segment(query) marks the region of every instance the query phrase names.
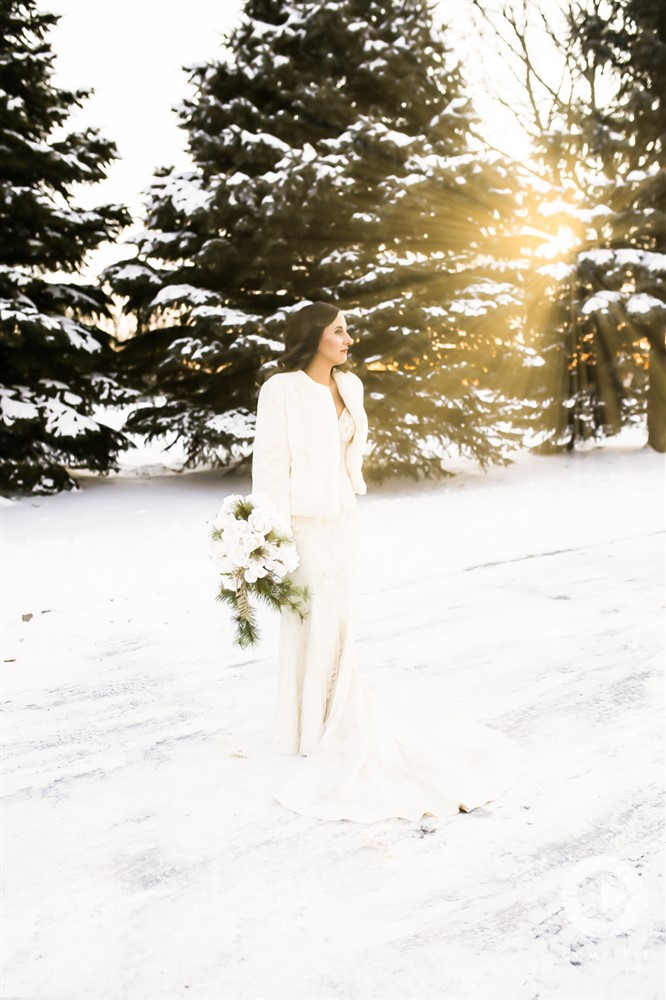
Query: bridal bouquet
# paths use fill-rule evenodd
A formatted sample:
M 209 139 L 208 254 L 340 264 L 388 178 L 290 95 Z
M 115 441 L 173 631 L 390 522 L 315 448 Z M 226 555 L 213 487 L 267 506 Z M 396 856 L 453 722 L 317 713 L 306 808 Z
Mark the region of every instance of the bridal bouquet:
M 310 596 L 308 588 L 297 586 L 289 575 L 300 563 L 292 537 L 279 517 L 277 508 L 267 495 L 260 493 L 246 495 L 234 494 L 226 497 L 212 524 L 211 539 L 211 557 L 222 573 L 222 579 L 216 599 L 230 605 L 233 610 L 236 629 L 234 641 L 242 648 L 255 644 L 259 637 L 255 614 L 250 602 L 251 597 L 255 596 L 279 612 L 284 607 L 298 614 L 302 621 L 308 614 L 305 605 Z

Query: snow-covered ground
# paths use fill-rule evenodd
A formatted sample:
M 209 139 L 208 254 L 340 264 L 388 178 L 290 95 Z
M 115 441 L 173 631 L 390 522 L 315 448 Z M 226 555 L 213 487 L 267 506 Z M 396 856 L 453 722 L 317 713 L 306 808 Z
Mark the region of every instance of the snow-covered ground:
M 2 504 L 4 585 L 3 997 L 247 1000 L 370 998 L 385 1000 L 656 1000 L 663 995 L 663 859 L 664 463 L 635 432 L 608 444 L 561 457 L 520 456 L 513 466 L 488 471 L 461 461 L 457 478 L 437 483 L 388 483 L 359 498 L 362 534 L 357 649 L 364 680 L 381 699 L 403 691 L 501 730 L 520 746 L 525 768 L 518 783 L 494 803 L 450 819 L 394 820 L 368 825 L 314 820 L 292 813 L 273 800 L 272 791 L 302 760 L 272 754 L 269 739 L 275 693 L 278 621 L 263 608 L 261 647 L 242 653 L 231 646 L 228 611 L 214 599 L 217 571 L 208 557 L 207 523 L 229 492 L 249 492 L 249 480 L 213 472 L 158 476 L 81 477 L 81 491 Z

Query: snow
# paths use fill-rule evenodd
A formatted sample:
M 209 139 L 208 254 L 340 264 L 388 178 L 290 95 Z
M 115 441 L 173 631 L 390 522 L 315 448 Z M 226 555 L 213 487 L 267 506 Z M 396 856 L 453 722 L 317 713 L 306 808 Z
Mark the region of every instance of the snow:
M 490 279 L 481 280 L 483 281 L 466 286 L 465 291 L 466 295 L 474 294 L 485 295 L 490 295 L 494 297 L 498 304 L 508 304 L 516 301 L 515 290 L 515 286 L 508 283 L 502 283 L 496 282 Z
M 56 437 L 76 437 L 90 431 L 95 432 L 99 430 L 98 424 L 89 418 L 77 412 L 56 399 L 49 399 L 44 401 L 45 432 Z
M 633 170 L 626 174 L 625 180 L 631 182 L 642 182 L 650 175 L 644 170 Z M 622 134 L 612 133 L 612 137 L 617 139 L 622 142 L 625 138 Z
M 250 323 L 256 324 L 261 319 L 255 314 L 247 313 L 241 310 L 229 307 L 201 305 L 193 309 L 190 315 L 190 321 L 209 319 L 215 319 L 226 325 L 235 326 L 244 325 Z
M 612 290 L 602 290 L 592 295 L 581 307 L 579 312 L 584 315 L 607 312 L 610 304 L 621 302 L 624 297 L 621 292 Z
M 563 281 L 571 276 L 577 269 L 576 263 L 568 263 L 561 261 L 553 263 L 542 265 L 537 268 L 537 273 L 546 275 L 553 278 L 557 281 Z
M 432 153 L 423 155 L 412 155 L 405 162 L 404 166 L 407 171 L 412 169 L 425 174 L 436 174 L 456 170 L 464 166 L 475 164 L 478 157 L 477 153 L 471 152 L 449 156 Z
M 471 317 L 475 317 L 487 315 L 490 310 L 498 308 L 498 302 L 492 300 L 470 299 L 461 298 L 451 301 L 449 307 L 452 313 L 459 313 Z M 513 301 L 510 297 L 507 301 Z
M 619 1000 L 660 995 L 663 937 L 662 830 L 664 486 L 663 457 L 644 447 L 645 432 L 632 429 L 607 444 L 553 457 L 521 455 L 513 466 L 487 471 L 456 458 L 458 477 L 440 482 L 387 482 L 358 498 L 361 530 L 357 649 L 364 680 L 387 706 L 425 699 L 505 732 L 523 750 L 525 769 L 517 785 L 494 803 L 453 819 L 391 820 L 367 826 L 307 819 L 273 802 L 272 791 L 300 762 L 268 749 L 276 682 L 278 619 L 261 608 L 262 643 L 255 651 L 231 648 L 228 611 L 213 599 L 218 577 L 208 555 L 207 525 L 228 493 L 249 492 L 250 478 L 208 471 L 148 478 L 79 476 L 82 490 L 2 504 L 4 536 L 4 989 L 7 996 L 266 998 L 415 997 Z
M 69 317 L 49 315 L 39 311 L 32 302 L 22 296 L 13 301 L 5 300 L 0 300 L 0 320 L 20 324 L 37 324 L 45 330 L 64 334 L 69 341 L 72 348 L 78 350 L 84 350 L 91 354 L 101 351 L 101 345 L 93 336 L 87 328 Z
M 577 256 L 579 261 L 589 260 L 601 267 L 639 267 L 650 273 L 657 275 L 666 274 L 666 254 L 638 249 L 622 248 L 616 250 L 598 249 L 582 252 Z
M 537 208 L 537 212 L 542 215 L 547 217 L 555 214 L 572 215 L 576 216 L 577 212 L 576 206 L 572 205 L 561 198 L 561 196 L 548 201 L 542 201 Z
M 320 265 L 325 266 L 352 265 L 356 264 L 359 260 L 360 255 L 358 249 L 342 250 L 334 250 L 320 259 Z
M 2 413 L 2 423 L 8 427 L 16 421 L 33 420 L 38 419 L 39 415 L 39 411 L 34 402 L 22 399 L 17 396 L 17 391 L 21 391 L 30 392 L 26 387 L 17 387 L 13 389 L 2 387 L 0 389 L 0 402 Z
M 171 190 L 171 199 L 176 210 L 187 216 L 192 215 L 199 211 L 208 211 L 214 196 L 214 191 L 204 190 L 202 186 L 202 178 L 195 172 L 190 172 L 186 174 L 179 175 L 179 179 L 182 179 L 182 185 L 174 185 Z
M 70 407 L 81 402 L 81 398 L 58 383 L 51 383 L 65 389 L 61 399 L 38 395 L 28 386 L 19 386 L 11 388 L 0 388 L 0 398 L 3 425 L 10 426 L 17 421 L 36 420 L 43 419 L 45 432 L 56 437 L 76 437 L 89 431 L 99 431 L 99 424 Z M 49 380 L 43 380 L 44 388 L 48 385 Z
M 235 124 L 231 124 L 220 132 L 219 139 L 229 145 L 239 145 L 244 149 L 250 149 L 255 146 L 266 146 L 271 148 L 282 155 L 289 152 L 291 148 L 288 144 L 271 133 L 257 131 L 251 132 Z M 243 173 L 238 172 L 242 178 Z
M 198 304 L 219 303 L 220 299 L 218 294 L 212 291 L 187 284 L 176 284 L 162 287 L 149 305 L 150 309 L 170 306 L 176 303 Z
M 125 282 L 140 282 L 147 281 L 152 284 L 157 285 L 161 285 L 163 279 L 150 268 L 144 265 L 132 263 L 124 263 L 120 265 L 112 265 L 111 268 L 113 274 L 114 280 Z
M 248 414 L 245 410 L 235 409 L 224 414 L 216 414 L 206 421 L 206 426 L 209 431 L 221 434 L 229 434 L 236 438 L 240 436 L 251 436 L 255 423 L 255 418 L 254 414 Z
M 631 315 L 645 315 L 655 311 L 662 313 L 666 313 L 666 303 L 659 299 L 646 293 L 638 293 L 630 297 L 626 305 L 627 312 Z
M 15 288 L 29 287 L 35 283 L 35 276 L 29 273 L 25 273 L 19 268 L 10 267 L 6 265 L 0 265 L 0 275 L 10 284 Z
M 236 171 L 228 177 L 225 182 L 225 187 L 232 187 L 251 184 L 251 179 L 248 174 L 240 171 Z

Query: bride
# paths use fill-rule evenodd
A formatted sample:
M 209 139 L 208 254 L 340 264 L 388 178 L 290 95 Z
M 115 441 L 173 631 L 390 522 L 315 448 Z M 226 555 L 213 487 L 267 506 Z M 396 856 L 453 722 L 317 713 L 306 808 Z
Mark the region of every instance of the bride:
M 351 371 L 348 356 L 352 342 L 343 313 L 332 304 L 318 302 L 306 304 L 290 315 L 285 332 L 285 348 L 277 370 L 260 386 L 252 464 L 252 491 L 270 495 L 292 533 L 300 561 L 293 580 L 310 588 L 309 614 L 303 621 L 285 609 L 281 613 L 276 707 L 271 746 L 278 753 L 303 757 L 275 793 L 276 800 L 294 812 L 323 819 L 345 819 L 368 823 L 392 817 L 419 819 L 425 814 L 440 816 L 467 812 L 494 799 L 514 783 L 519 769 L 514 745 L 503 735 L 478 724 L 447 719 L 439 706 L 429 720 L 423 703 L 410 729 L 405 719 L 388 715 L 359 676 L 355 645 L 355 598 L 359 523 L 356 496 L 367 492 L 361 468 L 368 429 L 361 379 Z

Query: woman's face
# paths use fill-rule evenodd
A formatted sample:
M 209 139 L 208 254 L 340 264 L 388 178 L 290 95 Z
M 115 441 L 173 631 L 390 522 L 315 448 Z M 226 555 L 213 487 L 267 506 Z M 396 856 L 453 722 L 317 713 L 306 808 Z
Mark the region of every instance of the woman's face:
M 339 312 L 334 321 L 324 329 L 318 347 L 318 354 L 323 357 L 333 365 L 339 365 L 344 363 L 348 356 L 347 349 L 353 342 L 347 330 L 346 321 L 343 313 Z

